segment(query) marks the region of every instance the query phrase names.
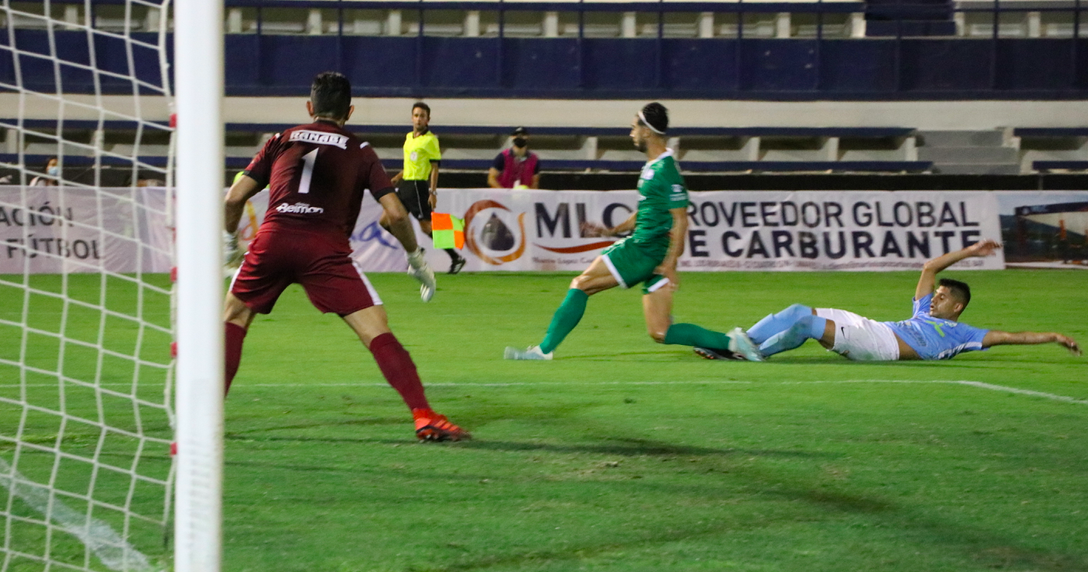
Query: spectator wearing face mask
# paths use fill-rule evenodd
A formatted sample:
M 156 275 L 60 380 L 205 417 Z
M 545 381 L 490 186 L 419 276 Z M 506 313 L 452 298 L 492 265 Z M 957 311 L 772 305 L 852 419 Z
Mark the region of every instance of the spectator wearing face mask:
M 37 176 L 30 181 L 30 186 L 56 186 L 60 177 L 60 170 L 57 157 L 51 157 L 47 162 L 45 171 L 46 175 Z
M 525 127 L 518 127 L 511 133 L 511 140 L 512 146 L 498 154 L 489 170 L 488 177 L 488 185 L 493 188 L 509 188 L 518 189 L 525 188 L 538 189 L 540 178 L 540 162 L 539 157 L 528 149 L 529 132 Z

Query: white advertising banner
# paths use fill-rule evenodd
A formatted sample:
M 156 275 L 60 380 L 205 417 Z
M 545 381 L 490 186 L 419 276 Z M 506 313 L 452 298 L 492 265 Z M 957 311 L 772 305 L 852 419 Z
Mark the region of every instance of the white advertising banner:
M 680 264 L 683 269 L 792 270 L 895 270 L 918 269 L 929 259 L 988 238 L 1001 241 L 997 202 L 992 192 L 977 192 L 799 191 L 795 192 L 724 192 L 692 193 L 689 211 L 689 233 L 686 253 Z M 955 268 L 1002 269 L 1005 261 L 999 251 L 998 256 L 963 260 Z
M 0 186 L 0 274 L 80 272 L 167 272 L 171 269 L 172 231 L 168 222 L 166 189 L 160 188 L 93 189 L 69 187 L 36 187 Z M 223 215 L 213 212 L 209 220 L 214 225 Z
M 691 192 L 688 234 L 680 267 L 686 271 L 751 270 L 917 270 L 926 260 L 985 238 L 1001 239 L 997 192 L 839 192 L 823 191 L 767 192 Z M 77 188 L 0 186 L 0 273 L 91 272 L 169 272 L 172 230 L 169 226 L 165 190 L 157 188 L 91 190 Z M 613 227 L 626 219 L 637 209 L 638 195 L 635 191 L 551 191 L 476 189 L 443 189 L 438 211 L 465 219 L 467 271 L 582 271 L 614 239 L 582 236 L 581 225 L 589 221 Z M 407 263 L 399 243 L 379 226 L 380 206 L 367 197 L 351 238 L 355 259 L 368 272 L 404 271 Z M 260 193 L 249 202 L 241 227 L 242 242 L 252 238 L 267 207 L 267 192 Z M 998 256 L 959 262 L 959 268 L 1003 269 L 1004 257 Z M 428 247 L 428 260 L 440 272 L 449 266 L 447 254 Z M 218 223 L 221 213 L 209 213 L 209 225 Z M 418 232 L 420 243 L 429 245 L 428 237 Z
M 686 271 L 749 270 L 917 270 L 928 259 L 987 238 L 1001 240 L 996 194 L 989 192 L 833 192 L 829 191 L 749 192 L 691 192 L 688 238 L 680 267 Z M 444 189 L 439 195 L 438 211 L 451 213 L 465 221 L 467 271 L 582 271 L 614 239 L 582 236 L 581 223 L 592 222 L 613 226 L 627 219 L 637 207 L 637 191 L 549 191 L 477 189 Z M 372 200 L 366 198 L 352 238 L 356 259 L 365 272 L 399 271 L 406 268 L 404 253 L 395 239 L 376 224 L 382 209 Z M 243 237 L 250 237 L 268 203 L 264 192 L 253 199 L 248 220 L 243 222 Z M 964 260 L 956 268 L 1003 269 L 1004 258 L 1000 256 Z M 429 247 L 428 260 L 438 272 L 449 266 L 449 257 Z M 421 245 L 430 243 L 425 235 L 418 234 Z

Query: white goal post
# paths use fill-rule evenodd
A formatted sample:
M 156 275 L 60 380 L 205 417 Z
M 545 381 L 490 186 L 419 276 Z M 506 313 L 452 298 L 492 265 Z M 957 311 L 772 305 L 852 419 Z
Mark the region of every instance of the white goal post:
M 221 231 L 223 216 L 223 0 L 43 0 L 35 2 L 0 1 L 0 571 L 219 572 L 222 558 L 223 356 Z
M 178 263 L 177 462 L 175 572 L 219 572 L 222 555 L 223 408 L 224 392 L 221 235 L 223 216 L 222 198 L 224 154 L 224 137 L 221 113 L 224 88 L 223 5 L 221 0 L 179 0 L 175 5 L 175 67 L 177 138 L 177 253 Z

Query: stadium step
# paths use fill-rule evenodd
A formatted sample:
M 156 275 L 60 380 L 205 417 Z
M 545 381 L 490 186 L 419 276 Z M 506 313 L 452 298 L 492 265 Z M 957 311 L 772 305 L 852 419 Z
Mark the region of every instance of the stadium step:
M 933 161 L 937 164 L 954 163 L 1003 164 L 1016 164 L 1018 160 L 1018 152 L 1015 148 L 997 147 L 939 147 L 935 148 L 927 146 L 918 148 L 918 156 L 919 160 Z
M 993 130 L 989 131 L 927 131 L 919 133 L 919 139 L 918 144 L 928 147 L 1001 147 L 1004 143 L 1004 135 L 1002 131 Z
M 959 163 L 950 163 L 934 167 L 934 172 L 939 174 L 958 175 L 1016 175 L 1021 173 L 1021 169 L 1019 165 L 995 164 Z
M 1019 174 L 1021 170 L 1020 150 L 1006 145 L 1004 132 L 1000 130 L 986 131 L 935 131 L 919 132 L 918 137 L 919 145 L 917 149 L 918 160 L 932 161 L 934 172 L 945 174 Z

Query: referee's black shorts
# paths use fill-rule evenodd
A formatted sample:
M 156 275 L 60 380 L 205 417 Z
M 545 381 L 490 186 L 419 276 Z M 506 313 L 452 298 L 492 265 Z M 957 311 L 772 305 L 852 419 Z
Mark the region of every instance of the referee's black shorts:
M 401 179 L 396 192 L 399 198 L 409 213 L 420 221 L 430 221 L 432 213 L 429 200 L 430 190 L 428 180 L 405 180 Z

